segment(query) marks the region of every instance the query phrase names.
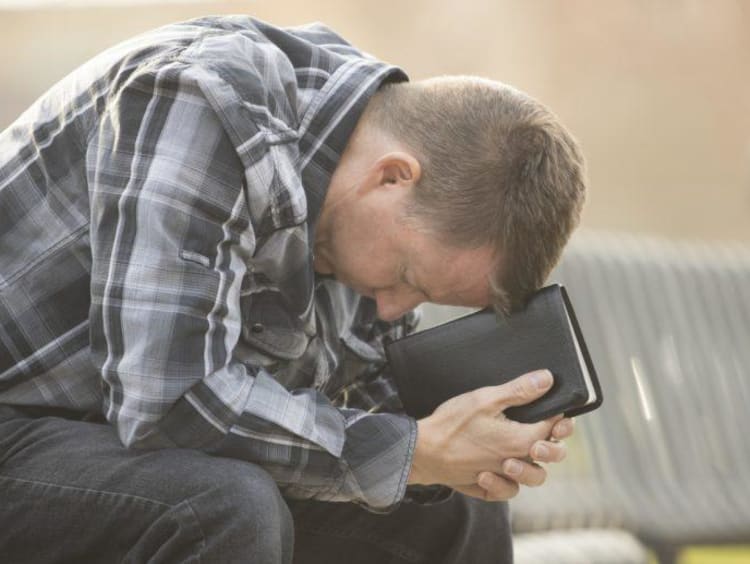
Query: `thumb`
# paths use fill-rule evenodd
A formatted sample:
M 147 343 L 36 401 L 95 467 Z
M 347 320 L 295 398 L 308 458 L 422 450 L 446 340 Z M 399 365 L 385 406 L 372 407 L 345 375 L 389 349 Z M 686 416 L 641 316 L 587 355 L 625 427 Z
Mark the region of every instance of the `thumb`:
M 549 370 L 544 369 L 528 373 L 518 377 L 497 387 L 498 394 L 497 399 L 498 407 L 502 410 L 512 406 L 524 405 L 533 401 L 544 395 L 553 385 L 553 376 Z

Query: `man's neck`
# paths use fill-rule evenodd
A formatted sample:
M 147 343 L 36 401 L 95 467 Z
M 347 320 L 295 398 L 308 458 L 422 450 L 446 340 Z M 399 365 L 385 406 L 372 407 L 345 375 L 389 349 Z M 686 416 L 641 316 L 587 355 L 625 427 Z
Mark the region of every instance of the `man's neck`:
M 331 178 L 324 202 L 319 216 L 315 234 L 315 270 L 320 273 L 331 273 L 331 266 L 326 251 L 328 243 L 333 235 L 334 218 L 356 194 L 358 179 L 362 174 L 363 167 L 367 166 L 370 149 L 364 139 L 371 137 L 364 115 L 355 128 Z

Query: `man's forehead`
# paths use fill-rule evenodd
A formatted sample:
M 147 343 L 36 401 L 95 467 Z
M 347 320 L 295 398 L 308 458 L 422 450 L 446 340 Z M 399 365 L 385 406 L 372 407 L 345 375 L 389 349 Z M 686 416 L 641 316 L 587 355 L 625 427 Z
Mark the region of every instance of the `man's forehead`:
M 489 249 L 481 248 L 480 249 L 458 250 L 445 249 L 445 254 L 438 262 L 431 265 L 434 270 L 430 278 L 426 283 L 431 289 L 430 295 L 439 303 L 477 307 L 485 307 L 491 303 L 491 287 L 490 280 L 497 265 L 497 255 Z

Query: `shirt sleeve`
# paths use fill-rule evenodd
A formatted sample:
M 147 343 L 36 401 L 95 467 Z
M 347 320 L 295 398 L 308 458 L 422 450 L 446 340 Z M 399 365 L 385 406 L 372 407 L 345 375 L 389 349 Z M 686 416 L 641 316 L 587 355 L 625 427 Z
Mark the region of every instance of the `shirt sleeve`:
M 359 323 L 356 332 L 362 344 L 357 349 L 365 348 L 369 353 L 360 353 L 362 361 L 359 365 L 358 374 L 352 375 L 351 383 L 341 388 L 332 400 L 335 405 L 364 410 L 370 413 L 391 413 L 404 414 L 404 408 L 399 396 L 385 357 L 384 347 L 387 342 L 401 338 L 416 331 L 421 318 L 421 311 L 417 309 L 411 311 L 395 322 L 384 322 L 376 319 L 376 312 L 374 301 L 362 300 L 356 318 Z M 411 485 L 406 488 L 403 500 L 424 505 L 440 503 L 452 496 L 453 490 L 446 486 L 434 484 L 432 485 Z
M 248 209 L 246 179 L 268 177 L 247 171 L 225 131 L 225 124 L 183 64 L 176 60 L 119 78 L 124 83 L 111 97 L 86 153 L 91 213 L 92 284 L 91 329 L 91 357 L 102 375 L 105 414 L 126 446 L 142 448 L 186 447 L 258 463 L 273 476 L 286 496 L 334 501 L 355 501 L 376 512 L 392 509 L 403 498 L 416 439 L 416 422 L 401 414 L 369 414 L 360 409 L 335 408 L 325 396 L 312 389 L 287 390 L 264 368 L 240 363 L 233 353 L 242 334 L 240 299 L 247 266 L 256 244 L 256 233 Z

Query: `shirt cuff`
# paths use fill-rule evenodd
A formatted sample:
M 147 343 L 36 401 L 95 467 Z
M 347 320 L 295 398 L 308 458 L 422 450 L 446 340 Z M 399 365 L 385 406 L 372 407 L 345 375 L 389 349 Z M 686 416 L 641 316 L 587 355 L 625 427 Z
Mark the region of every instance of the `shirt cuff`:
M 417 438 L 417 425 L 414 419 L 405 415 L 395 414 L 363 414 L 354 422 L 347 425 L 347 435 L 342 457 L 347 467 L 341 493 L 342 497 L 348 498 L 373 513 L 390 513 L 399 506 L 405 495 Z

